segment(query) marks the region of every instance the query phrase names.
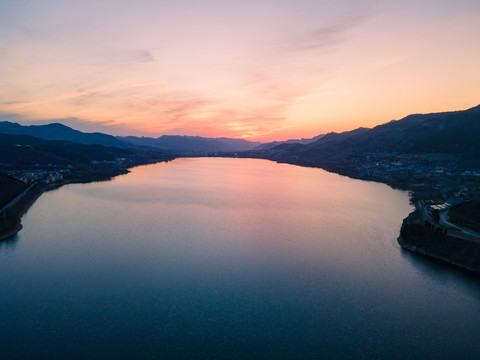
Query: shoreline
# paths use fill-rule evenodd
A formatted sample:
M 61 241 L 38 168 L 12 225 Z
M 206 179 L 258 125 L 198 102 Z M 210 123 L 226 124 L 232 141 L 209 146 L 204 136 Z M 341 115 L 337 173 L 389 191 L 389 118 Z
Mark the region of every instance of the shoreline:
M 408 228 L 413 217 L 417 216 L 418 210 L 414 209 L 403 221 L 397 241 L 400 247 L 418 255 L 426 256 L 443 262 L 449 265 L 457 267 L 475 274 L 480 273 L 480 244 L 475 242 L 429 232 L 424 228 L 422 223 L 421 230 L 413 236 L 406 236 L 404 230 Z M 254 158 L 260 158 L 281 163 L 285 163 L 298 166 L 316 168 L 320 168 L 326 171 L 351 178 L 366 181 L 372 181 L 385 184 L 395 189 L 409 192 L 410 203 L 413 203 L 420 193 L 424 192 L 426 188 L 433 188 L 436 183 L 424 184 L 420 187 L 410 183 L 404 179 L 400 180 L 395 178 L 383 179 L 362 176 L 353 168 L 345 166 L 340 163 L 327 163 L 321 164 L 307 163 L 300 161 L 288 161 L 265 157 L 251 157 Z
M 414 245 L 407 244 L 403 238 L 400 236 L 396 239 L 401 248 L 405 250 L 413 253 L 417 255 L 421 255 L 430 258 L 442 261 L 442 262 L 456 267 L 469 272 L 477 274 L 480 273 L 480 267 L 472 267 L 466 264 L 452 260 L 450 257 L 441 255 L 433 252 L 426 251 L 422 248 L 418 248 Z
M 9 209 L 0 215 L 0 242 L 8 240 L 20 232 L 24 228 L 20 220 L 23 216 L 40 196 L 45 192 L 57 189 L 65 185 L 87 183 L 101 181 L 108 181 L 118 176 L 128 174 L 133 167 L 163 162 L 171 160 L 161 160 L 148 163 L 140 163 L 126 169 L 101 169 L 96 172 L 90 172 L 87 176 L 83 175 L 78 175 L 50 184 L 38 183 L 31 188 L 25 195 L 25 196 Z
M 30 207 L 43 193 L 46 189 L 47 184 L 37 183 L 19 200 L 10 208 L 6 210 L 0 217 L 0 241 L 8 240 L 10 238 L 16 235 L 23 227 L 21 223 L 21 217 L 27 212 Z
M 0 242 L 6 240 L 7 240 L 15 235 L 22 229 L 23 229 L 23 225 L 20 223 L 21 224 L 17 224 L 17 226 L 12 229 L 8 230 L 1 234 L 0 235 Z
M 418 210 L 414 209 L 403 221 L 397 241 L 400 247 L 411 252 L 436 259 L 474 273 L 480 273 L 480 245 L 476 243 L 426 231 L 423 226 L 419 224 Z M 116 169 L 115 171 L 103 169 L 99 172 L 91 173 L 85 177 L 74 177 L 51 184 L 39 183 L 30 190 L 26 196 L 4 214 L 0 216 L 0 241 L 6 240 L 14 236 L 22 229 L 21 218 L 41 195 L 45 192 L 59 188 L 64 185 L 78 183 L 87 183 L 99 181 L 107 181 L 115 177 L 129 173 L 130 169 Z M 342 171 L 341 166 L 335 169 L 325 166 L 285 162 L 267 158 L 267 160 L 305 167 L 318 168 L 337 174 L 364 181 L 373 181 L 385 184 L 395 189 L 409 191 L 410 202 L 414 200 L 416 193 L 414 187 L 407 184 L 392 183 L 376 179 L 364 178 L 348 171 Z M 165 161 L 165 160 L 148 163 L 152 164 Z M 146 165 L 142 163 L 131 167 Z M 474 257 L 471 253 L 479 255 Z M 231 156 L 224 156 L 231 159 Z
M 418 215 L 418 210 L 414 209 L 407 217 L 403 219 L 397 242 L 402 249 L 406 250 L 418 255 L 426 256 L 475 274 L 480 274 L 480 244 L 474 242 L 440 234 L 431 232 L 431 233 L 422 226 L 423 233 L 412 237 L 405 237 L 405 230 L 409 225 L 412 218 Z M 419 188 L 406 182 L 399 182 L 394 179 L 379 180 L 374 178 L 362 177 L 350 169 L 339 166 L 335 168 L 324 166 L 316 166 L 328 171 L 355 179 L 366 181 L 372 181 L 385 184 L 395 189 L 409 192 L 410 203 L 413 203 L 419 194 L 426 189 Z

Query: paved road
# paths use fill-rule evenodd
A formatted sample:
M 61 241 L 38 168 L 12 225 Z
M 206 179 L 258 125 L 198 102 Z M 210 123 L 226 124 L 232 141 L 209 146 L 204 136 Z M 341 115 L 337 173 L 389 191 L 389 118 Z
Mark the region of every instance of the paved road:
M 2 208 L 0 210 L 0 214 L 2 214 L 8 209 L 12 207 L 16 204 L 39 182 L 35 182 L 32 184 L 20 194 L 17 196 Z
M 440 217 L 439 224 L 443 227 L 447 228 L 452 236 L 456 236 L 468 240 L 480 243 L 480 234 L 464 227 L 459 226 L 448 221 L 449 219 L 448 211 L 440 212 Z
M 439 212 L 440 220 L 439 218 L 439 223 L 435 225 L 447 230 L 448 235 L 466 240 L 475 242 L 480 243 L 480 234 L 464 227 L 459 226 L 448 221 L 449 219 L 448 213 L 448 209 L 443 211 Z M 423 201 L 419 200 L 417 204 L 417 208 L 420 212 L 424 220 L 426 220 L 433 224 L 435 223 L 432 220 L 428 210 Z

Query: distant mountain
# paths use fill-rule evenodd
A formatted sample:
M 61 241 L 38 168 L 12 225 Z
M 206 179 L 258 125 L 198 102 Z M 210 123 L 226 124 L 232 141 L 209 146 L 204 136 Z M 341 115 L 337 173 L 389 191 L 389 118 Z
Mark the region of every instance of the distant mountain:
M 270 157 L 276 160 L 313 165 L 319 165 L 329 162 L 341 161 L 351 156 L 373 153 L 381 153 L 394 155 L 403 154 L 454 154 L 459 156 L 463 159 L 480 159 L 480 105 L 471 109 L 461 111 L 410 115 L 400 120 L 392 121 L 375 127 L 371 129 L 363 128 L 341 133 L 330 133 L 318 140 L 309 144 L 282 144 L 272 148 Z
M 209 138 L 194 136 L 179 136 L 165 135 L 158 138 L 144 137 L 116 137 L 100 133 L 84 133 L 61 124 L 23 126 L 9 122 L 0 122 L 0 134 L 8 134 L 27 135 L 46 140 L 68 141 L 72 143 L 99 145 L 126 149 L 133 148 L 153 151 L 154 149 L 181 155 L 203 155 L 215 153 L 230 153 L 243 152 L 244 156 L 267 157 L 274 160 L 317 166 L 330 162 L 339 162 L 349 157 L 373 153 L 381 153 L 395 156 L 399 154 L 455 154 L 464 159 L 480 160 L 480 105 L 468 110 L 427 114 L 415 114 L 377 126 L 371 129 L 362 128 L 340 133 L 331 133 L 313 138 L 263 144 L 240 139 L 220 138 Z
M 35 125 L 25 126 L 15 123 L 5 121 L 0 123 L 0 134 L 25 135 L 32 136 L 44 140 L 67 141 L 74 143 L 90 145 L 101 145 L 109 147 L 124 148 L 135 148 L 142 149 L 153 148 L 168 152 L 174 152 L 180 155 L 200 155 L 217 152 L 228 152 L 247 151 L 261 144 L 258 142 L 252 142 L 241 139 L 219 138 L 208 138 L 196 136 L 177 136 L 165 135 L 158 138 L 129 136 L 127 137 L 117 137 L 110 135 L 97 132 L 93 133 L 85 133 L 71 128 L 62 124 L 56 123 L 45 125 Z
M 241 139 L 221 138 L 208 138 L 196 136 L 186 136 L 164 135 L 158 138 L 144 137 L 136 137 L 132 136 L 124 137 L 119 137 L 120 140 L 129 143 L 133 146 L 138 147 L 152 147 L 183 155 L 196 154 L 196 155 L 219 152 L 237 152 L 250 150 L 261 144 L 257 142 L 253 142 Z
M 142 163 L 147 163 L 153 160 L 158 160 L 171 159 L 172 155 L 156 150 L 143 150 L 130 148 L 128 149 L 124 148 L 108 147 L 96 144 L 92 145 L 75 143 L 66 141 L 59 141 L 45 140 L 26 135 L 20 135 L 0 134 L 0 165 L 6 168 L 27 167 L 38 165 L 43 167 L 49 164 L 59 166 L 89 164 L 93 161 L 113 161 L 119 158 L 125 158 L 137 164 Z
M 4 134 L 27 135 L 46 140 L 60 140 L 73 142 L 83 144 L 93 144 L 116 147 L 125 148 L 130 145 L 113 136 L 97 132 L 93 133 L 84 133 L 59 123 L 54 123 L 46 125 L 37 125 L 23 126 L 19 124 L 5 121 L 0 123 L 0 133 Z
M 303 139 L 291 139 L 284 141 L 275 141 L 267 143 L 261 144 L 252 149 L 253 150 L 266 150 L 271 149 L 281 144 L 293 144 L 291 143 L 300 144 L 308 144 L 320 139 L 321 138 L 326 135 L 322 134 L 309 139 L 301 138 Z

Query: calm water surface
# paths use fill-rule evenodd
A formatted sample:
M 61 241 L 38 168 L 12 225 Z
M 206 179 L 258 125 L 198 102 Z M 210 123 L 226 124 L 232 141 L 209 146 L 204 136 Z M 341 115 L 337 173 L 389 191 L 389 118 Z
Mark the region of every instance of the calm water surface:
M 480 357 L 480 280 L 439 263 L 403 252 L 396 242 L 402 220 L 411 210 L 407 193 L 394 190 L 382 184 L 349 179 L 317 169 L 299 167 L 260 160 L 198 158 L 135 168 L 131 173 L 108 182 L 69 185 L 43 195 L 23 218 L 24 229 L 12 241 L 0 243 L 0 359 L 207 359 L 388 359 L 473 359 Z

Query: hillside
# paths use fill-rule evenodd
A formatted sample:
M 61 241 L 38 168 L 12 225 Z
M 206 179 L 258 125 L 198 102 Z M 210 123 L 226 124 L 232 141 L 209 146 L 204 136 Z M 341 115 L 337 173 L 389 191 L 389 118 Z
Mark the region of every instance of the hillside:
M 306 139 L 307 138 L 297 139 L 291 139 L 284 141 L 275 141 L 267 143 L 261 144 L 252 149 L 253 150 L 268 150 L 282 144 L 309 144 L 314 142 L 325 136 L 326 135 L 322 134 L 312 138 Z
M 452 112 L 410 115 L 402 119 L 377 126 L 371 129 L 361 128 L 352 131 L 341 133 L 330 133 L 310 144 L 305 145 L 297 144 L 288 146 L 284 144 L 274 147 L 270 155 L 274 160 L 289 161 L 313 165 L 320 165 L 326 162 L 336 161 L 337 162 L 346 161 L 349 157 L 370 154 L 388 154 L 392 156 L 397 156 L 401 154 L 452 154 L 463 160 L 480 160 L 480 144 L 478 140 L 480 135 L 480 106 L 468 110 Z
M 124 158 L 137 163 L 146 163 L 158 158 L 162 159 L 170 157 L 170 155 L 157 150 L 153 151 L 134 149 L 125 149 L 110 147 L 99 145 L 89 145 L 76 143 L 65 141 L 54 141 L 44 140 L 29 136 L 23 135 L 12 135 L 0 134 L 0 166 L 4 168 L 43 167 L 50 165 L 62 166 L 79 164 L 89 164 L 93 161 L 113 161 L 119 158 Z
M 0 123 L 0 134 L 28 135 L 45 140 L 57 140 L 68 141 L 83 144 L 94 144 L 122 148 L 129 147 L 129 145 L 113 136 L 97 132 L 93 133 L 84 133 L 61 124 L 56 123 L 45 125 L 37 125 L 23 126 L 19 124 L 6 121 Z
M 43 140 L 64 141 L 88 145 L 102 145 L 108 147 L 145 149 L 149 148 L 182 155 L 202 155 L 216 152 L 247 151 L 261 144 L 257 142 L 252 142 L 241 139 L 219 138 L 208 138 L 196 136 L 187 136 L 165 135 L 158 138 L 129 136 L 125 137 L 117 137 L 110 135 L 97 132 L 93 133 L 85 133 L 71 128 L 62 124 L 56 123 L 45 125 L 37 125 L 23 126 L 17 123 L 4 121 L 0 123 L 0 134 L 23 135 L 32 136 Z

